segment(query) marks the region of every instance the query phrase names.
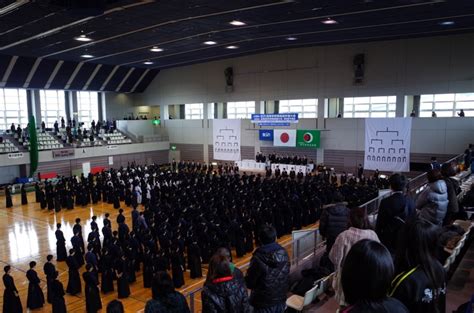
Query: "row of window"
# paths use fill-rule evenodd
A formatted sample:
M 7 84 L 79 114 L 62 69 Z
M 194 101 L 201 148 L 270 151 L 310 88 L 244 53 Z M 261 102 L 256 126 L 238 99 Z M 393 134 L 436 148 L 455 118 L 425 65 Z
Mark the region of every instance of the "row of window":
M 443 94 L 421 95 L 420 102 L 419 117 L 431 117 L 433 110 L 438 117 L 455 117 L 463 108 L 465 116 L 474 116 L 474 93 L 460 93 L 458 94 Z M 384 118 L 396 116 L 396 96 L 376 96 L 372 97 L 344 97 L 343 118 Z M 317 118 L 318 99 L 295 99 L 293 100 L 280 100 L 278 113 L 298 113 L 300 118 Z M 227 119 L 250 119 L 252 114 L 255 113 L 255 101 L 246 101 L 242 102 L 227 102 Z M 185 119 L 203 119 L 204 103 L 185 104 Z M 210 119 L 214 118 L 214 103 L 209 104 L 208 117 Z
M 27 94 L 26 89 L 0 89 L 0 129 L 9 129 L 11 124 L 20 125 L 25 128 L 28 123 Z M 47 127 L 52 127 L 57 120 L 60 123 L 61 118 L 66 119 L 66 93 L 62 90 L 39 90 L 40 102 L 41 116 Z M 76 93 L 77 99 L 77 106 L 78 110 L 77 121 L 82 122 L 89 126 L 92 120 L 98 121 L 98 100 L 99 92 L 81 91 Z M 38 126 L 42 121 L 37 121 Z

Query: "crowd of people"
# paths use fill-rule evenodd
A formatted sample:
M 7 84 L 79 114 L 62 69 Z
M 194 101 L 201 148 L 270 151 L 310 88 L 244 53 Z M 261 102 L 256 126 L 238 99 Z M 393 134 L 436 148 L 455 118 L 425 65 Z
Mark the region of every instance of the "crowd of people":
M 275 153 L 271 153 L 267 156 L 266 156 L 260 152 L 256 154 L 256 159 L 255 157 L 256 162 L 260 163 L 264 163 L 268 161 L 272 163 L 279 164 L 303 165 L 314 164 L 313 160 L 308 160 L 307 156 L 300 157 L 300 156 L 295 155 L 289 156 L 291 155 L 280 155 Z
M 142 166 L 132 164 L 128 167 L 103 172 L 85 177 L 61 177 L 52 182 L 46 180 L 44 188 L 37 183 L 35 187 L 35 197 L 41 208 L 58 211 L 97 203 L 101 201 L 112 204 L 119 212 L 116 231 L 112 231 L 112 224 L 107 213 L 100 233 L 96 216 L 92 217 L 91 232 L 84 239 L 80 219 L 76 220 L 71 241 L 73 247 L 67 255 L 65 238 L 58 223 L 56 233 L 58 262 L 66 261 L 68 268 L 68 283 L 64 292 L 55 279 L 55 268 L 45 271 L 53 305 L 63 306 L 63 292 L 74 295 L 81 292 L 82 286 L 79 271 L 85 264 L 86 271 L 83 275 L 85 289 L 87 312 L 95 312 L 101 307 L 100 292 L 107 293 L 117 290 L 118 299 L 130 296 L 130 284 L 136 282 L 136 271 L 143 271 L 143 288 L 153 287 L 153 273 L 171 272 L 172 287 L 179 288 L 185 284 L 184 271 L 188 268 L 191 278 L 202 277 L 202 264 L 209 264 L 209 288 L 202 293 L 210 295 L 205 302 L 219 306 L 222 289 L 230 291 L 234 288 L 224 286 L 235 284 L 229 278 L 228 266 L 233 274 L 237 270 L 231 263 L 230 252 L 225 260 L 214 255 L 221 247 L 228 251 L 235 248 L 236 256 L 241 257 L 259 247 L 254 253 L 254 260 L 245 280 L 239 280 L 241 288 L 255 289 L 255 295 L 248 301 L 254 307 L 266 307 L 270 303 L 281 308 L 286 298 L 287 283 L 278 275 L 273 281 L 271 291 L 257 291 L 262 288 L 259 278 L 263 270 L 272 272 L 271 267 L 285 258 L 286 252 L 274 242 L 277 238 L 318 221 L 323 206 L 342 198 L 352 207 L 367 201 L 377 196 L 379 190 L 373 185 L 363 185 L 352 181 L 343 185 L 329 184 L 323 174 L 305 176 L 301 181 L 287 177 L 263 177 L 256 175 L 241 174 L 232 167 L 180 163 L 173 165 L 173 171 L 156 165 Z M 132 207 L 131 225 L 123 214 L 122 206 Z M 7 208 L 13 204 L 7 187 Z M 271 300 L 261 302 L 267 292 Z M 23 204 L 27 203 L 26 190 L 22 199 Z M 212 288 L 213 284 L 219 284 L 218 291 Z M 272 292 L 279 290 L 275 300 Z M 262 229 L 266 230 L 266 235 L 260 235 Z M 46 262 L 51 263 L 51 255 Z

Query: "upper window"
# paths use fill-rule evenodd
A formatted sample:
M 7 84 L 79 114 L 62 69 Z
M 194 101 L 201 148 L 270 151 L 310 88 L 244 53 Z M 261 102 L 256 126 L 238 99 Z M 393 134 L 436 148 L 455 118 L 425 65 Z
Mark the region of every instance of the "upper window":
M 185 104 L 185 119 L 203 119 L 203 103 L 194 103 L 192 104 Z
M 0 129 L 6 130 L 11 128 L 12 122 L 17 128 L 19 124 L 23 128 L 27 127 L 28 122 L 27 99 L 27 95 L 26 90 L 22 89 L 0 89 Z
M 78 116 L 78 121 L 86 126 L 86 128 L 89 128 L 91 123 L 94 120 L 96 123 L 98 120 L 98 92 L 79 91 L 81 92 L 77 92 Z
M 433 110 L 438 117 L 455 117 L 460 110 L 463 109 L 466 116 L 474 116 L 474 93 L 460 93 L 456 94 L 440 94 L 420 95 L 420 117 L 431 117 Z
M 350 97 L 344 98 L 344 117 L 353 118 L 376 118 L 395 117 L 396 107 L 396 96 L 376 96 L 374 97 Z
M 316 118 L 317 116 L 318 99 L 298 99 L 294 100 L 279 100 L 279 113 L 298 113 L 298 118 Z
M 250 119 L 251 115 L 255 113 L 255 101 L 242 101 L 238 102 L 227 102 L 227 118 L 230 119 Z
M 54 127 L 54 124 L 57 120 L 59 124 L 62 117 L 66 120 L 65 103 L 65 95 L 64 91 L 60 90 L 40 90 L 40 98 L 41 116 L 46 125 L 46 127 L 50 128 Z
M 208 119 L 214 119 L 215 109 L 215 103 L 208 103 Z

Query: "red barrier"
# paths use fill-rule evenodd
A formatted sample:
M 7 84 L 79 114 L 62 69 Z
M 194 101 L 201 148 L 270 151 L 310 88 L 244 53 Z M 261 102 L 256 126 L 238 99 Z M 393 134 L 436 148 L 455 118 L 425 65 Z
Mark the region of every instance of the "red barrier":
M 41 180 L 52 179 L 57 177 L 57 173 L 56 172 L 42 173 L 44 172 L 40 173 L 40 178 Z
M 102 171 L 107 169 L 108 168 L 101 166 L 97 166 L 99 167 L 92 167 L 90 171 L 91 174 L 94 174 L 102 172 Z

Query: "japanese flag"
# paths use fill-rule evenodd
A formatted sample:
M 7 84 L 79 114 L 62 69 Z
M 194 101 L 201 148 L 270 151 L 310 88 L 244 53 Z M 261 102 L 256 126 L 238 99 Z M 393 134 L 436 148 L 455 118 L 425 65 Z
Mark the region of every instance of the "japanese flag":
M 294 129 L 287 129 L 281 130 L 275 129 L 274 132 L 274 140 L 273 142 L 274 146 L 296 147 L 296 130 Z

